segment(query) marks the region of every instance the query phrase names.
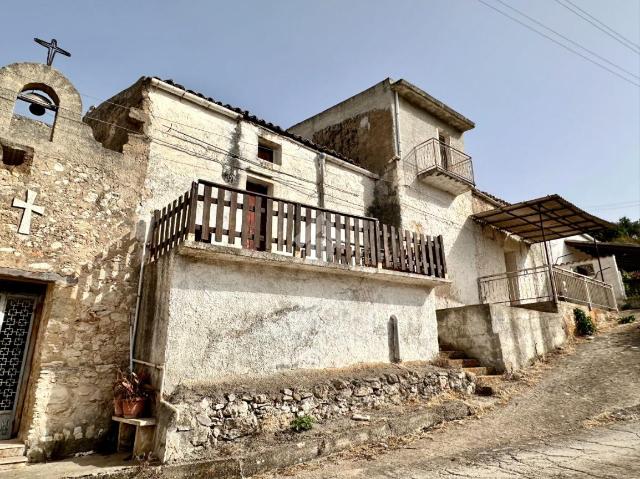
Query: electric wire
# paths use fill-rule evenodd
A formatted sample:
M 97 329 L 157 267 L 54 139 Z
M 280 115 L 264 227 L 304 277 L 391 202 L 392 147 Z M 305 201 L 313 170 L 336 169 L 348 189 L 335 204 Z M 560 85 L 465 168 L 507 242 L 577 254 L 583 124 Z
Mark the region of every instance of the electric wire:
M 585 55 L 550 36 L 536 29 L 530 25 L 507 13 L 497 8 L 483 0 L 476 0 L 481 4 L 493 10 L 533 32 L 549 40 L 576 55 L 623 80 L 637 87 L 640 87 L 640 83 L 637 83 L 628 78 Z
M 554 0 L 559 4 L 604 33 L 635 53 L 640 53 L 640 45 L 637 44 L 628 39 L 621 34 L 581 8 L 569 0 L 565 1 L 572 6 L 571 7 L 558 0 Z

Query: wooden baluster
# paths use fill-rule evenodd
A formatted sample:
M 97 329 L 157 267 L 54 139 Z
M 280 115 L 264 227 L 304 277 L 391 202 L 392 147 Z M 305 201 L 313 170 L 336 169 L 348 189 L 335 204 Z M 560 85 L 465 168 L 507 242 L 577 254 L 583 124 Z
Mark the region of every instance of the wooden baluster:
M 228 235 L 228 241 L 231 246 L 235 244 L 236 231 L 237 199 L 237 192 L 233 191 L 232 190 L 230 200 L 229 220 Z
M 316 257 L 319 261 L 323 259 L 322 252 L 323 251 L 322 238 L 324 230 L 324 212 L 320 210 L 316 210 Z
M 249 197 L 250 197 L 249 193 L 243 193 L 242 215 L 241 234 L 241 244 L 242 248 L 248 248 L 249 224 Z
M 210 216 L 211 194 L 211 190 L 212 190 L 210 185 L 204 185 L 203 210 L 203 215 L 201 235 L 201 240 L 205 242 L 210 242 L 210 222 L 209 220 Z
M 383 238 L 382 238 L 384 258 L 384 262 L 385 268 L 390 269 L 393 267 L 390 255 L 389 246 L 389 239 L 388 235 L 389 235 L 388 227 L 385 223 L 382 226 L 382 234 Z
M 326 211 L 325 223 L 326 227 L 326 239 L 325 237 L 326 245 L 326 262 L 335 262 L 334 253 L 334 246 L 332 238 L 332 228 L 331 213 Z
M 426 246 L 428 258 L 429 268 L 429 276 L 436 276 L 435 260 L 434 259 L 433 244 L 432 237 L 428 235 L 426 237 Z
M 438 239 L 439 247 L 440 251 L 440 255 L 442 267 L 442 278 L 446 278 L 447 269 L 445 256 L 445 249 L 444 247 L 443 236 L 439 234 Z
M 360 222 L 359 218 L 355 217 L 354 220 L 354 243 L 355 263 L 357 266 L 361 265 L 361 261 L 362 255 L 361 251 L 360 234 Z
M 300 256 L 301 242 L 301 219 L 302 221 L 301 204 L 295 204 L 294 232 L 294 245 L 293 243 L 294 249 L 294 256 Z
M 406 247 L 404 241 L 404 233 L 402 228 L 399 228 L 398 233 L 399 245 L 400 267 L 401 271 L 407 271 L 407 254 Z
M 261 240 L 262 233 L 262 205 L 263 197 L 256 195 L 255 200 L 254 232 L 253 239 L 253 246 L 255 250 L 261 250 L 263 244 Z
M 420 254 L 422 266 L 422 273 L 426 275 L 429 275 L 429 267 L 428 258 L 426 250 L 425 238 L 424 234 L 420 234 Z
M 277 221 L 277 251 L 283 252 L 283 247 L 285 236 L 284 224 L 285 214 L 284 203 L 282 200 L 278 200 Z
M 312 243 L 311 237 L 312 225 L 312 209 L 306 206 L 305 211 L 305 257 L 311 257 Z
M 287 203 L 287 208 L 286 217 L 287 221 L 286 230 L 286 252 L 293 253 L 293 235 L 295 215 L 294 208 L 295 210 L 295 205 L 292 203 Z
M 435 237 L 433 242 L 434 244 L 434 252 L 436 267 L 436 272 L 435 276 L 439 277 L 443 277 L 442 272 L 441 257 L 441 253 L 439 244 L 438 239 L 439 238 Z
M 371 245 L 369 231 L 369 220 L 363 220 L 363 235 L 364 257 L 364 266 L 371 266 Z
M 345 218 L 345 258 L 346 264 L 351 265 L 352 256 L 351 239 L 351 217 L 347 215 Z
M 217 202 L 216 209 L 215 236 L 215 242 L 221 242 L 223 234 L 223 226 L 225 190 L 218 186 Z M 209 216 L 205 214 L 206 221 L 208 225 L 209 222 Z
M 161 221 L 161 212 L 157 208 L 154 212 L 154 219 L 152 235 L 152 250 L 151 252 L 153 256 L 154 260 L 157 260 L 159 251 L 159 241 Z
M 272 230 L 273 214 L 273 201 L 270 197 L 266 201 L 265 213 L 266 217 L 265 234 L 265 251 L 271 252 L 272 248 L 273 234 Z
M 397 237 L 396 228 L 393 226 L 390 227 L 391 237 L 392 259 L 392 268 L 396 270 L 400 270 L 399 253 L 397 242 Z
M 405 230 L 406 251 L 407 253 L 407 265 L 409 273 L 414 271 L 414 260 L 412 240 L 412 236 L 410 230 Z

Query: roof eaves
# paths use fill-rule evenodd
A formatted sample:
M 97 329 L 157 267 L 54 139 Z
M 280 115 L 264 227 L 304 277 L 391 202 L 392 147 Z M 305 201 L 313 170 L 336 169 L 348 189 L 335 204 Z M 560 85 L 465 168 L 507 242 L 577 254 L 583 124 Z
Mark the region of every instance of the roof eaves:
M 359 163 L 341 154 L 334 150 L 315 143 L 307 138 L 294 134 L 279 126 L 258 117 L 248 111 L 216 100 L 201 93 L 187 88 L 171 79 L 164 79 L 157 77 L 147 77 L 147 79 L 154 79 L 160 81 L 191 94 L 213 104 L 214 104 L 241 115 L 244 120 L 255 124 L 282 136 L 289 138 L 308 147 L 348 163 L 359 166 Z

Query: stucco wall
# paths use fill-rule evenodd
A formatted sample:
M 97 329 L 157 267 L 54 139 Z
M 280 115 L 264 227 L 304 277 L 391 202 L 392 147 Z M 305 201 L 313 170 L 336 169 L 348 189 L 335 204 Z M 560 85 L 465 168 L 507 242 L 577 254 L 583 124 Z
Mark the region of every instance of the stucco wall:
M 499 372 L 517 370 L 526 366 L 537 357 L 562 345 L 566 340 L 571 330 L 562 313 L 550 313 L 500 305 L 474 305 L 437 311 L 439 341 L 444 347 L 462 351 L 481 361 L 483 365 L 492 366 Z
M 320 202 L 318 183 L 323 182 L 325 206 L 349 213 L 363 215 L 372 197 L 376 175 L 337 159 L 326 156 L 289 138 L 242 119 L 232 118 L 179 98 L 165 91 L 151 87 L 148 93 L 149 98 L 150 120 L 147 129 L 150 139 L 150 157 L 146 185 L 151 193 L 150 199 L 143 206 L 143 211 L 150 213 L 172 201 L 188 189 L 193 180 L 202 179 L 244 188 L 248 177 L 271 185 L 270 195 L 317 206 Z M 279 163 L 273 164 L 256 158 L 259 137 L 280 146 Z M 320 156 L 326 157 L 324 181 L 321 174 Z
M 284 370 L 304 368 L 331 368 L 363 363 L 390 362 L 389 321 L 392 314 L 398 318 L 401 359 L 406 360 L 429 360 L 436 356 L 438 349 L 433 290 L 422 285 L 399 284 L 378 279 L 300 269 L 293 265 L 279 268 L 250 259 L 240 262 L 217 259 L 212 263 L 180 255 L 172 255 L 170 280 L 158 286 L 166 289 L 167 315 L 156 320 L 156 328 L 164 324 L 167 329 L 165 390 L 168 395 L 179 384 L 214 383 L 238 376 L 261 376 Z

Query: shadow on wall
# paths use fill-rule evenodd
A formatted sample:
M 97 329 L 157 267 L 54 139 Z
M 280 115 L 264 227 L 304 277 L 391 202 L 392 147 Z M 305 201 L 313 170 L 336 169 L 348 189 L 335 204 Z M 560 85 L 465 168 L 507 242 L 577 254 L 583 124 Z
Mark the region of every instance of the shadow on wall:
M 429 292 L 427 287 L 404 284 L 390 283 L 375 277 L 363 278 L 337 274 L 328 269 L 326 273 L 320 273 L 297 270 L 291 268 L 257 264 L 225 263 L 225 269 L 230 265 L 235 265 L 233 273 L 215 277 L 215 287 L 213 291 L 209 279 L 215 270 L 215 263 L 208 263 L 177 255 L 172 267 L 178 269 L 180 281 L 173 280 L 172 287 L 178 290 L 199 291 L 206 295 L 214 292 L 267 294 L 271 296 L 321 298 L 406 306 L 423 306 Z M 386 283 L 391 288 L 403 289 L 405 294 L 400 295 L 388 294 L 381 296 L 372 294 L 371 290 L 379 288 Z M 326 290 L 334 290 L 339 288 L 340 292 L 335 296 L 329 296 Z M 298 287 L 291 288 L 291 283 L 298 281 Z M 322 288 L 323 282 L 328 288 Z M 246 280 L 252 278 L 251 282 Z
M 117 369 L 128 367 L 129 323 L 135 309 L 140 250 L 140 245 L 135 236 L 125 235 L 79 270 L 77 283 L 66 285 L 54 284 L 48 293 L 38 333 L 22 423 L 19 437 L 27 439 L 30 446 L 28 453 L 30 460 L 40 460 L 66 456 L 72 453 L 99 448 L 111 427 L 112 397 L 112 385 Z

